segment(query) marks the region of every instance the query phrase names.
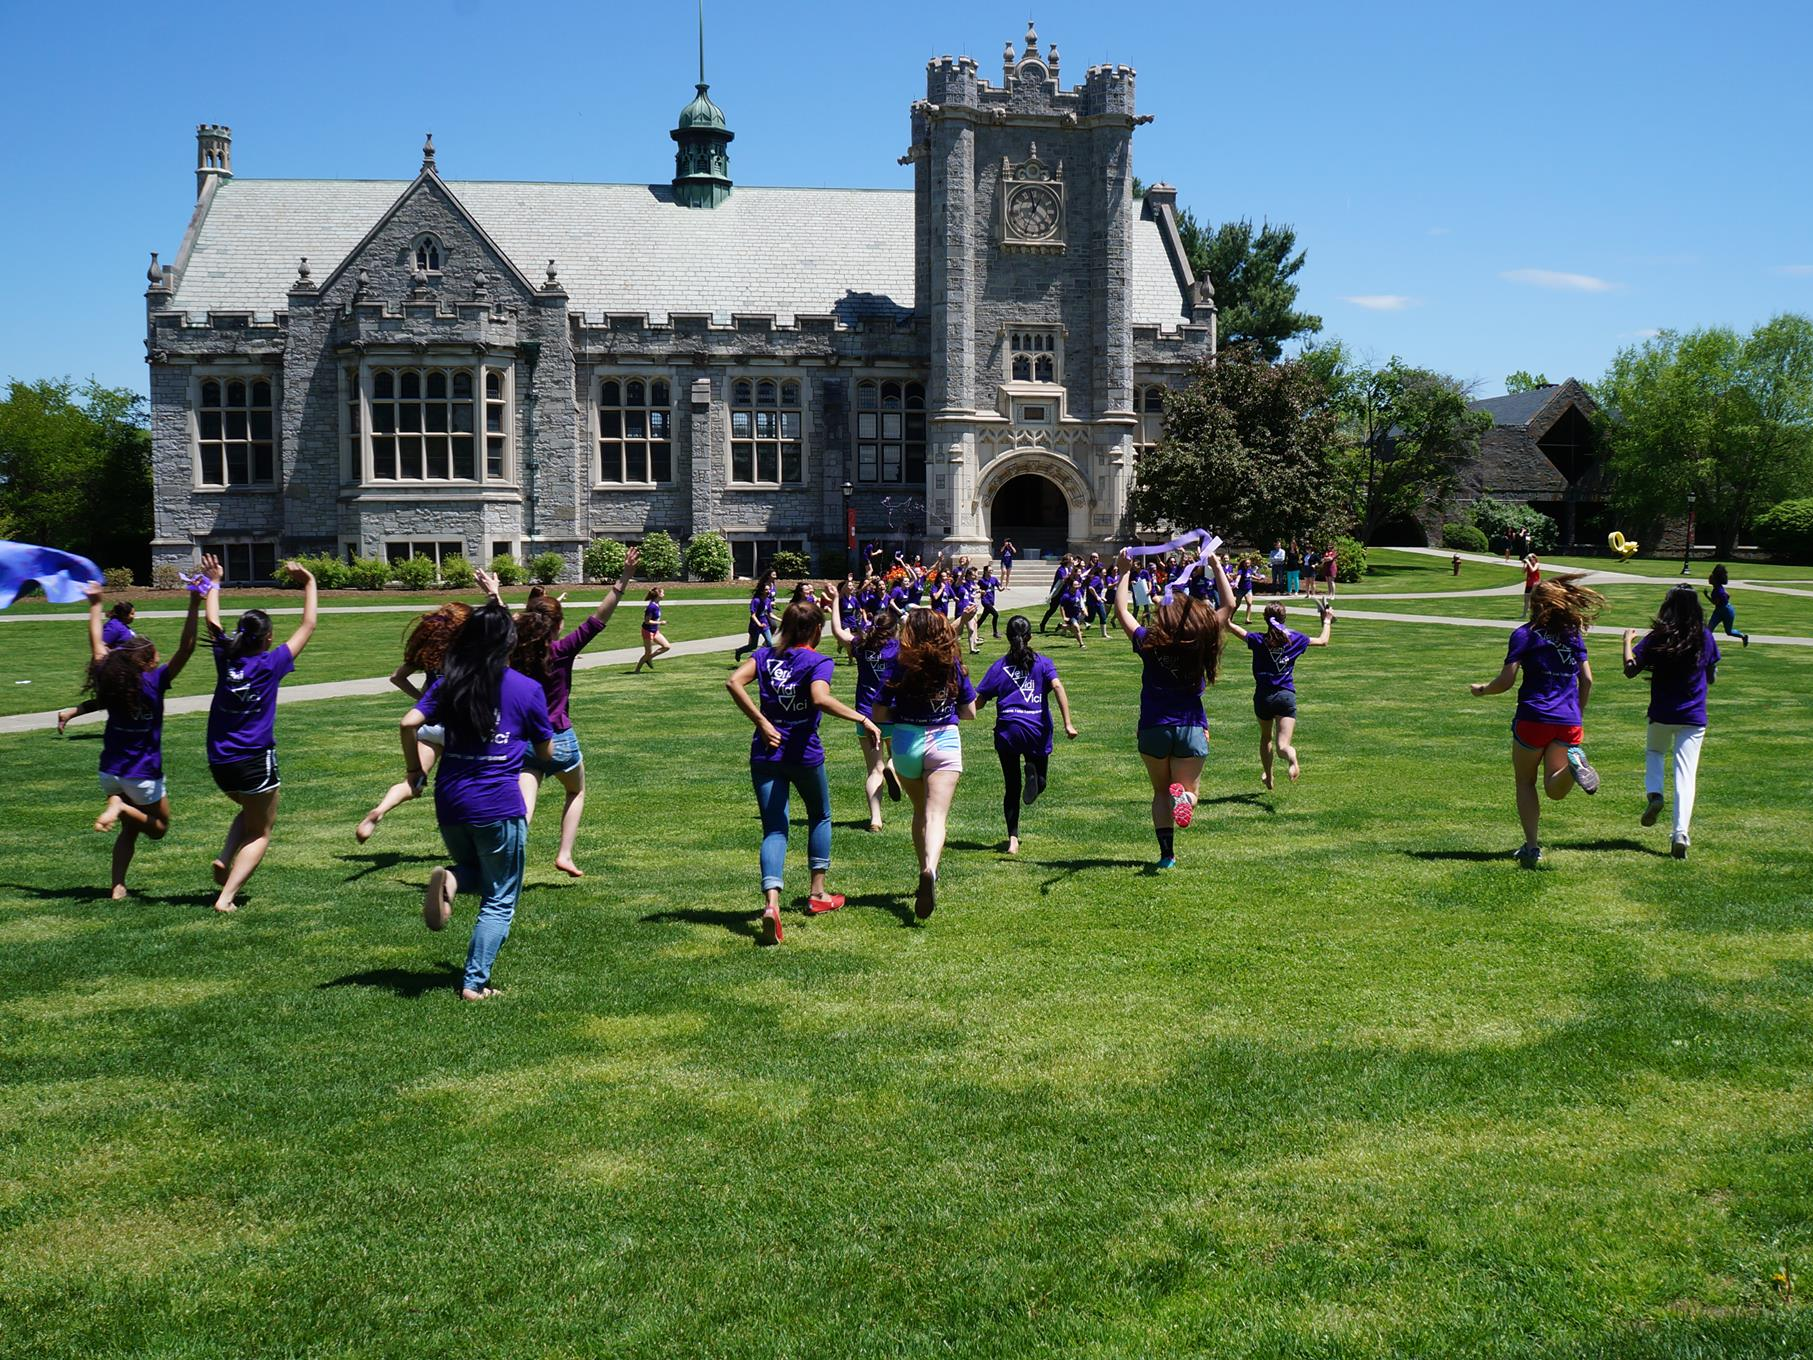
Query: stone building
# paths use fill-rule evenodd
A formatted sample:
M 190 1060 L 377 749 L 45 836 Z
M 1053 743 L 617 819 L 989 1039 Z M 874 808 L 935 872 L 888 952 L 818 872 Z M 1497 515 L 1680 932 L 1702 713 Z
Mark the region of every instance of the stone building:
M 1482 496 L 1525 503 L 1555 520 L 1563 546 L 1602 543 L 1610 527 L 1602 453 L 1592 420 L 1599 407 L 1580 382 L 1573 379 L 1469 403 L 1470 409 L 1488 413 L 1494 422 L 1481 436 L 1479 457 L 1462 473 L 1459 508 Z M 1439 542 L 1439 524 L 1431 541 Z
M 1030 25 L 1022 51 L 1008 43 L 998 86 L 968 56 L 930 61 L 925 98 L 911 106 L 908 190 L 742 188 L 730 179 L 730 129 L 702 79 L 674 129 L 674 179 L 665 185 L 443 180 L 431 137 L 410 182 L 236 178 L 228 127 L 198 128 L 197 207 L 173 265 L 152 260 L 147 307 L 156 492 L 153 562 L 188 564 L 204 549 L 222 551 L 234 578 L 264 576 L 281 554 L 565 554 L 571 575 L 588 540 L 722 531 L 744 575 L 779 548 L 843 549 L 851 511 L 860 537 L 979 554 L 1005 534 L 1047 551 L 1120 542 L 1134 457 L 1158 436 L 1166 390 L 1215 349 L 1214 296 L 1185 260 L 1168 185 L 1133 195 L 1134 71 L 1097 65 L 1066 89 L 1055 44 L 1042 54 Z

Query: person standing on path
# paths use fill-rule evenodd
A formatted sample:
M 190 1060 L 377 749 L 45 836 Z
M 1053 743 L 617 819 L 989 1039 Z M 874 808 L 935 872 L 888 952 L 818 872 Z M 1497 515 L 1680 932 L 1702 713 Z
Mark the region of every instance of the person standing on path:
M 1010 586 L 1012 569 L 1017 556 L 1018 551 L 1011 539 L 1004 539 L 1000 547 L 998 554 L 1002 567 L 1001 583 L 1003 587 Z

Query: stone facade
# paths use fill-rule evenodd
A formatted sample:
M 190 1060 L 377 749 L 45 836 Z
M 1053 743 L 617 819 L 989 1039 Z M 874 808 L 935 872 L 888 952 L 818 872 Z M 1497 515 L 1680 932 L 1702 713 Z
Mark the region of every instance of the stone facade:
M 1056 46 L 1042 55 L 1030 28 L 1023 52 L 1007 48 L 999 87 L 981 79 L 970 57 L 930 62 L 926 97 L 911 108 L 911 194 L 731 189 L 687 201 L 665 187 L 448 184 L 429 140 L 419 173 L 381 209 L 358 182 L 233 180 L 229 129 L 211 123 L 198 131 L 198 207 L 175 265 L 152 267 L 147 295 L 156 497 L 153 561 L 189 564 L 206 544 L 255 543 L 265 554 L 406 552 L 456 543 L 470 559 L 560 551 L 574 576 L 588 540 L 721 531 L 734 542 L 843 547 L 848 505 L 861 535 L 974 554 L 990 550 L 995 494 L 1021 474 L 1054 482 L 1069 509 L 1060 531 L 1072 548 L 1121 542 L 1139 421 L 1135 391 L 1176 384 L 1215 348 L 1213 290 L 1191 275 L 1176 229 L 1174 189 L 1133 197 L 1134 72 L 1125 66 L 1091 67 L 1080 86 L 1062 87 Z M 881 380 L 923 386 L 924 481 L 867 481 L 857 452 L 879 418 L 857 410 L 862 383 Z M 670 475 L 627 483 L 603 474 L 604 382 L 663 393 Z M 737 477 L 731 449 L 745 422 L 773 419 L 737 401 L 741 386 L 797 396 L 798 475 Z M 677 268 L 632 277 L 612 259 L 628 224 L 681 258 Z M 719 156 L 731 135 L 696 102 L 681 119 L 680 173 L 692 135 L 709 135 Z M 849 278 L 812 276 L 818 231 L 843 234 Z M 445 394 L 420 408 L 397 399 L 406 381 Z M 283 290 L 272 272 L 289 249 L 295 277 Z M 775 312 L 735 310 L 753 288 Z M 268 420 L 268 474 L 257 441 Z

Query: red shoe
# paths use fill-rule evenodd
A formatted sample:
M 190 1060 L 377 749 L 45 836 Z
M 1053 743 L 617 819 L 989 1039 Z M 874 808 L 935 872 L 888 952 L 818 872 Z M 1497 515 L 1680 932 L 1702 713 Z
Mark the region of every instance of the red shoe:
M 839 909 L 844 905 L 846 900 L 844 894 L 828 893 L 820 897 L 809 897 L 807 901 L 807 910 L 809 914 L 816 915 L 831 912 Z
M 778 907 L 767 907 L 763 912 L 757 937 L 757 944 L 765 946 L 777 945 L 782 942 L 784 932 Z
M 1180 783 L 1173 783 L 1168 791 L 1173 801 L 1172 815 L 1175 826 L 1181 829 L 1189 826 L 1193 818 L 1193 799 Z

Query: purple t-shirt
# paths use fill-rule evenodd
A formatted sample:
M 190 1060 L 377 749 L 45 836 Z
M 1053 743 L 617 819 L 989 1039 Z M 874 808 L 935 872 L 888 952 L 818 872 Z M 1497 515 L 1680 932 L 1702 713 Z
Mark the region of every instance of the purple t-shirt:
M 1207 724 L 1201 697 L 1206 687 L 1206 681 L 1199 677 L 1193 685 L 1180 672 L 1180 662 L 1157 649 L 1146 647 L 1148 630 L 1142 627 L 1135 630 L 1131 640 L 1133 650 L 1141 657 L 1143 666 L 1139 721 L 1139 728 L 1174 726 L 1206 728 Z
M 474 825 L 527 816 L 518 776 L 525 758 L 533 746 L 554 736 L 543 686 L 528 676 L 507 667 L 502 676 L 495 729 L 489 738 L 479 743 L 448 730 L 444 752 L 435 770 L 434 790 L 437 819 L 442 823 Z M 431 724 L 445 721 L 438 711 L 439 681 L 434 682 L 415 706 Z
M 643 629 L 648 630 L 658 631 L 662 615 L 661 607 L 658 601 L 650 601 L 645 605 L 644 612 Z
M 1585 639 L 1578 633 L 1556 636 L 1540 633 L 1527 623 L 1512 632 L 1505 661 L 1521 663 L 1522 673 L 1515 719 L 1573 726 L 1582 722 L 1578 684 L 1581 667 L 1588 657 Z
M 277 690 L 283 678 L 294 670 L 294 659 L 286 643 L 264 653 L 231 659 L 227 639 L 214 642 L 217 683 L 211 704 L 207 733 L 207 756 L 210 764 L 223 764 L 264 752 L 273 747 Z
M 1719 584 L 1712 587 L 1710 593 L 1711 602 L 1716 606 L 1723 606 L 1729 603 L 1730 595 L 1725 585 Z
M 877 651 L 871 652 L 858 644 L 854 651 L 857 669 L 857 677 L 854 708 L 865 716 L 870 716 L 887 674 L 898 654 L 899 644 L 897 639 L 891 639 Z
M 1007 655 L 998 658 L 990 667 L 976 691 L 978 697 L 991 698 L 996 702 L 995 736 L 998 741 L 1007 740 L 1023 751 L 1030 745 L 1048 754 L 1052 750 L 1054 729 L 1048 706 L 1048 696 L 1057 676 L 1057 667 L 1050 657 L 1034 653 L 1030 666 L 1016 666 Z
M 102 643 L 110 649 L 132 641 L 135 636 L 134 630 L 126 623 L 116 618 L 109 617 L 102 625 Z
M 967 672 L 960 662 L 958 667 L 959 687 L 955 698 L 944 695 L 933 698 L 922 694 L 908 695 L 900 689 L 901 672 L 897 658 L 889 664 L 878 701 L 890 709 L 892 723 L 920 727 L 938 727 L 952 725 L 958 721 L 957 707 L 975 702 L 976 690 Z
M 993 607 L 996 601 L 996 595 L 1000 583 L 991 573 L 983 576 L 980 583 L 982 603 L 984 607 Z
M 1651 695 L 1647 716 L 1650 722 L 1704 727 L 1707 723 L 1708 686 L 1715 681 L 1715 668 L 1722 656 L 1710 630 L 1703 630 L 1702 647 L 1698 660 L 1650 663 Z M 1645 663 L 1650 639 L 1646 636 L 1635 643 L 1631 652 L 1639 663 Z
M 573 727 L 568 712 L 573 666 L 579 653 L 605 626 L 593 615 L 589 615 L 578 627 L 549 645 L 543 687 L 546 695 L 548 716 L 555 732 L 564 732 Z
M 813 681 L 833 682 L 835 661 L 809 648 L 780 649 L 761 647 L 754 653 L 761 712 L 783 738 L 780 747 L 771 749 L 758 728 L 752 740 L 751 761 L 757 763 L 781 763 L 809 766 L 822 765 L 825 756 L 818 732 L 821 713 L 812 700 L 811 689 Z
M 109 707 L 99 762 L 99 771 L 125 779 L 154 779 L 162 777 L 161 746 L 161 728 L 164 712 L 164 698 L 171 682 L 167 666 L 160 666 L 140 675 L 141 701 L 137 709 Z
M 1309 639 L 1302 633 L 1286 629 L 1284 644 L 1273 647 L 1270 628 L 1247 632 L 1246 643 L 1251 651 L 1256 693 L 1263 694 L 1294 690 L 1294 663 L 1309 647 Z

